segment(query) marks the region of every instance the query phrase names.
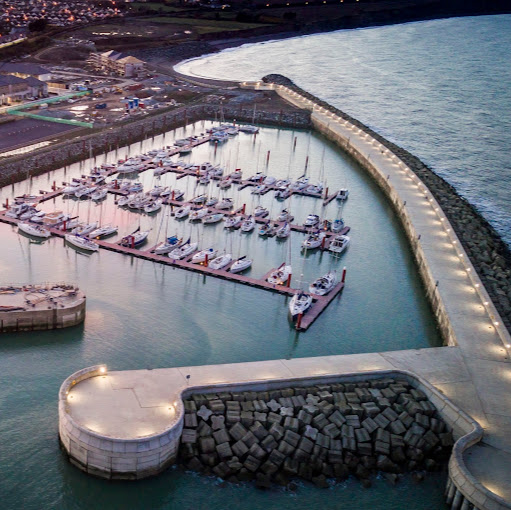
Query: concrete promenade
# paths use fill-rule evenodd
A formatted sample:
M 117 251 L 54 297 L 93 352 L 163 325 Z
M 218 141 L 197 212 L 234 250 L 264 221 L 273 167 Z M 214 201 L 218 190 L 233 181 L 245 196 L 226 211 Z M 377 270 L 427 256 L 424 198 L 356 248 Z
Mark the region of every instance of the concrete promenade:
M 244 381 L 268 381 L 351 373 L 368 373 L 380 370 L 404 370 L 424 380 L 477 421 L 484 430 L 483 439 L 460 440 L 450 463 L 450 479 L 476 509 L 511 509 L 511 390 L 510 337 L 447 219 L 429 191 L 405 164 L 374 139 L 348 122 L 284 87 L 268 85 L 296 106 L 312 110 L 312 121 L 317 129 L 348 152 L 371 173 L 391 202 L 403 224 L 441 330 L 448 347 L 380 353 L 283 360 L 202 367 L 188 367 L 147 371 L 110 372 L 102 377 L 87 378 L 77 384 L 67 383 L 59 405 L 61 440 L 65 429 L 63 444 L 73 457 L 72 438 L 91 433 L 122 439 L 146 438 L 183 425 L 180 393 L 194 386 L 240 383 Z M 457 423 L 455 415 L 450 422 Z

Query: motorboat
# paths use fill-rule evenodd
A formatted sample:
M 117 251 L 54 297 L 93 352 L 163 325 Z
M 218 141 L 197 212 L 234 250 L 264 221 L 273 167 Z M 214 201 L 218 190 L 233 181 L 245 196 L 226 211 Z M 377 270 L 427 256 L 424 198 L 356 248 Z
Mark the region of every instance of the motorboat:
M 70 231 L 77 227 L 81 226 L 82 224 L 78 217 L 75 218 L 65 222 L 62 226 L 63 231 L 64 230 L 68 230 Z
M 280 227 L 276 230 L 276 237 L 279 238 L 286 238 L 290 235 L 291 229 L 290 224 L 286 222 L 285 224 Z
M 291 196 L 292 192 L 288 187 L 281 187 L 277 189 L 276 188 L 274 195 L 274 197 L 281 200 L 285 200 Z
M 102 189 L 98 189 L 91 194 L 90 197 L 93 201 L 98 201 L 102 200 L 107 196 L 108 190 L 105 188 L 100 188 Z
M 247 258 L 244 256 L 239 258 L 233 263 L 229 269 L 230 272 L 234 273 L 238 273 L 243 271 L 249 268 L 252 264 L 252 260 Z
M 5 215 L 8 217 L 13 218 L 19 218 L 21 215 L 29 210 L 29 206 L 25 203 L 21 203 L 21 204 L 14 205 L 9 208 Z
M 229 175 L 229 178 L 233 181 L 240 181 L 242 178 L 242 173 L 241 169 L 237 169 Z
M 319 223 L 320 219 L 318 215 L 314 214 L 309 214 L 303 224 L 304 227 L 313 227 L 317 225 Z
M 78 248 L 88 251 L 98 251 L 99 245 L 93 241 L 92 241 L 86 237 L 82 237 L 78 235 L 67 234 L 65 236 L 65 240 L 72 245 Z
M 190 213 L 191 208 L 189 207 L 191 206 L 186 206 L 179 207 L 175 212 L 175 217 L 179 219 L 186 218 Z
M 263 179 L 263 184 L 265 184 L 267 186 L 272 186 L 276 183 L 277 179 L 275 177 L 271 176 L 266 176 L 264 180 Z
M 337 233 L 343 230 L 345 226 L 344 220 L 342 219 L 336 219 L 331 223 L 330 230 L 335 233 Z
M 74 183 L 64 187 L 62 190 L 62 194 L 65 196 L 75 196 L 76 192 L 86 187 L 83 184 L 79 183 Z
M 309 184 L 309 180 L 306 176 L 301 176 L 298 180 L 291 184 L 290 187 L 293 191 L 301 191 L 305 189 Z
M 96 191 L 97 187 L 95 186 L 84 186 L 80 188 L 75 192 L 75 197 L 80 199 L 89 196 Z
M 329 246 L 329 251 L 340 254 L 341 253 L 349 246 L 350 242 L 350 237 L 346 235 L 339 235 L 334 237 Z
M 277 221 L 291 222 L 294 218 L 291 214 L 287 209 L 283 209 L 277 218 Z
M 201 185 L 208 185 L 210 182 L 211 181 L 211 177 L 207 174 L 202 176 L 198 179 L 198 183 Z
M 347 188 L 343 188 L 339 190 L 336 196 L 336 199 L 339 200 L 345 200 L 348 198 L 349 194 L 349 190 Z
M 184 155 L 188 154 L 192 152 L 192 147 L 188 146 L 183 146 L 179 151 L 179 155 Z
M 46 214 L 44 211 L 40 211 L 30 217 L 30 221 L 33 222 L 38 223 L 42 223 L 44 222 L 44 218 Z
M 30 220 L 36 215 L 41 213 L 41 211 L 39 211 L 34 207 L 29 207 L 26 211 L 19 216 L 19 219 L 23 221 Z
M 259 128 L 255 126 L 251 125 L 246 125 L 244 126 L 239 126 L 239 131 L 249 134 L 255 134 L 259 132 Z
M 209 262 L 208 266 L 212 269 L 222 269 L 224 268 L 232 262 L 232 255 L 230 254 L 225 254 L 218 256 Z
M 128 191 L 134 193 L 143 191 L 143 184 L 140 182 L 134 182 L 136 183 L 132 183 L 128 188 Z
M 89 223 L 83 223 L 71 230 L 71 234 L 81 236 L 86 236 L 98 228 L 98 223 L 96 220 L 95 222 Z
M 292 273 L 292 268 L 290 264 L 283 263 L 280 267 L 271 272 L 267 279 L 268 283 L 279 285 L 287 285 L 288 280 Z
M 179 247 L 172 250 L 168 255 L 169 258 L 177 260 L 180 260 L 188 256 L 193 253 L 197 249 L 198 243 L 190 243 L 190 239 L 188 241 Z
M 288 179 L 282 179 L 278 180 L 274 183 L 276 188 L 287 188 L 291 183 L 292 182 Z
M 139 171 L 143 169 L 144 164 L 141 160 L 136 158 L 132 159 L 130 158 L 116 168 L 117 173 L 121 174 L 125 174 L 134 173 Z
M 108 225 L 104 225 L 104 226 L 98 228 L 92 231 L 89 235 L 90 238 L 97 238 L 106 237 L 115 233 L 119 230 L 117 226 Z
M 54 226 L 59 224 L 70 219 L 69 215 L 64 213 L 61 211 L 54 211 L 49 213 L 48 213 L 44 216 L 43 223 L 46 225 Z
M 125 195 L 127 196 L 123 196 L 117 200 L 117 205 L 121 207 L 127 206 L 128 203 L 133 197 L 129 195 Z
M 223 175 L 224 171 L 224 169 L 219 165 L 214 165 L 216 166 L 212 166 L 208 171 L 208 174 L 211 176 L 216 177 L 220 177 Z
M 209 212 L 207 208 L 203 207 L 203 208 L 198 209 L 191 212 L 189 216 L 189 221 L 199 221 L 209 214 Z
M 207 200 L 207 196 L 203 194 L 193 198 L 190 202 L 194 204 L 199 204 L 197 205 L 204 204 Z
M 156 212 L 161 209 L 162 205 L 162 201 L 161 200 L 157 200 L 152 202 L 151 202 L 144 206 L 144 212 L 148 214 L 150 214 Z
M 142 231 L 138 230 L 127 236 L 123 237 L 119 244 L 122 246 L 129 247 L 133 248 L 142 244 L 146 241 L 150 231 Z
M 206 207 L 214 207 L 219 202 L 219 198 L 215 197 L 212 197 L 208 199 L 205 204 Z
M 224 228 L 233 228 L 231 229 L 239 228 L 243 222 L 244 218 L 241 214 L 236 216 L 231 216 L 225 219 L 224 226 Z
M 30 223 L 19 222 L 18 225 L 18 229 L 26 234 L 34 237 L 43 238 L 48 238 L 51 236 L 51 232 L 47 229 L 39 225 L 29 224 Z
M 130 209 L 144 210 L 145 206 L 151 203 L 151 198 L 143 194 L 136 194 L 127 204 Z
M 326 237 L 326 233 L 323 231 L 317 231 L 319 232 L 312 233 L 308 236 L 306 240 L 304 240 L 302 244 L 302 248 L 306 250 L 319 248 L 324 241 Z
M 166 188 L 162 186 L 156 186 L 151 190 L 150 189 L 149 194 L 154 197 L 157 197 L 161 196 L 164 191 L 169 189 L 168 187 Z
M 162 189 L 159 196 L 161 197 L 165 197 L 170 196 L 172 192 L 170 188 L 171 187 L 166 187 Z
M 205 216 L 201 221 L 205 224 L 213 224 L 222 221 L 225 215 L 222 213 L 213 213 Z
M 206 261 L 206 259 L 211 260 L 216 256 L 217 252 L 217 250 L 213 248 L 209 248 L 200 251 L 194 255 L 193 256 L 191 260 L 192 263 L 194 263 L 198 264 Z
M 257 206 L 254 212 L 254 217 L 259 218 L 265 218 L 269 213 L 267 209 L 262 206 Z
M 337 276 L 335 271 L 331 271 L 324 275 L 320 277 L 310 284 L 309 289 L 309 293 L 322 296 L 327 294 L 333 289 L 337 282 Z
M 225 178 L 227 179 L 223 179 L 216 185 L 221 189 L 226 189 L 230 188 L 232 184 L 232 180 L 229 178 Z
M 184 195 L 184 191 L 177 189 L 173 189 L 170 195 L 170 198 L 173 200 L 180 200 L 182 199 Z
M 170 252 L 173 250 L 178 248 L 183 245 L 183 238 L 178 238 L 178 236 L 171 236 L 166 239 L 165 243 L 155 248 L 154 251 L 155 254 L 165 254 Z
M 241 225 L 241 231 L 245 232 L 249 232 L 253 230 L 255 228 L 256 222 L 254 217 L 250 216 L 249 217 L 245 219 Z
M 256 186 L 252 189 L 251 194 L 263 194 L 267 188 L 267 186 L 263 184 L 261 184 Z
M 289 312 L 293 318 L 306 312 L 310 307 L 312 303 L 312 296 L 309 294 L 304 292 L 300 292 L 292 296 L 289 306 Z
M 238 135 L 239 131 L 239 130 L 236 126 L 232 126 L 229 128 L 227 128 L 225 132 L 230 136 L 234 136 Z
M 310 194 L 316 195 L 320 195 L 323 191 L 324 187 L 322 183 L 320 183 L 316 185 L 308 185 L 303 191 Z
M 231 198 L 224 198 L 223 200 L 219 202 L 216 206 L 217 209 L 223 210 L 227 210 L 232 208 L 233 207 L 233 203 Z

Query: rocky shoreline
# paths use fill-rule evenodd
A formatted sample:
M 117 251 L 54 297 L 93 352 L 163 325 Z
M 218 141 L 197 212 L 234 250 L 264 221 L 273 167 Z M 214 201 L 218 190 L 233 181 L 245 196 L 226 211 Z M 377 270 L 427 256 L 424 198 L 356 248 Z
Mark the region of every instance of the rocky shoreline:
M 425 394 L 402 379 L 387 378 L 355 383 L 347 382 L 264 391 L 224 392 L 209 394 L 194 394 L 184 402 L 185 410 L 184 425 L 179 452 L 180 463 L 187 469 L 209 475 L 213 475 L 232 483 L 252 481 L 260 488 L 270 488 L 274 483 L 291 489 L 294 479 L 300 478 L 323 488 L 329 487 L 332 480 L 343 480 L 353 474 L 364 486 L 369 487 L 373 476 L 379 471 L 394 485 L 404 473 L 411 473 L 416 482 L 422 480 L 426 472 L 440 470 L 446 465 L 453 443 L 452 435 Z
M 496 231 L 474 206 L 457 193 L 456 189 L 415 156 L 406 150 L 391 142 L 361 122 L 317 97 L 299 87 L 286 77 L 278 74 L 274 74 L 263 77 L 264 82 L 285 85 L 300 94 L 333 113 L 347 120 L 377 140 L 400 158 L 423 181 L 440 205 L 453 227 L 498 311 L 507 329 L 511 331 L 511 250 Z

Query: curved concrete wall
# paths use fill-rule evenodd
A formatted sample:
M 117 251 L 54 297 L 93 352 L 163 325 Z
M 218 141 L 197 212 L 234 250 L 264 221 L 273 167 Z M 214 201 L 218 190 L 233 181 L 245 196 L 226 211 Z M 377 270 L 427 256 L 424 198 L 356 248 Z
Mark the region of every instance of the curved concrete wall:
M 59 392 L 59 435 L 61 443 L 71 461 L 74 465 L 90 474 L 109 479 L 139 479 L 158 474 L 175 461 L 183 426 L 184 412 L 182 400 L 174 403 L 174 416 L 166 430 L 154 435 L 132 439 L 123 439 L 102 435 L 92 431 L 83 426 L 76 423 L 68 412 L 68 392 L 76 384 L 88 378 L 106 376 L 107 370 L 104 365 L 97 365 L 80 370 L 73 374 L 64 381 Z

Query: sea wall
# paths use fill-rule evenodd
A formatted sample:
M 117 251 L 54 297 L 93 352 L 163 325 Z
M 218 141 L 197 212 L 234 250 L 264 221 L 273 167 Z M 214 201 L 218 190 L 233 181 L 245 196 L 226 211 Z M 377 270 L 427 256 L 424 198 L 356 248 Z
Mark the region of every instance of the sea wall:
M 368 457 L 377 456 L 373 459 L 390 472 L 396 471 L 390 456 L 391 430 L 403 438 L 398 444 L 394 438 L 396 449 L 404 446 L 404 431 L 417 424 L 406 436 L 407 446 L 411 448 L 408 461 L 425 458 L 418 450 L 417 446 L 424 448 L 428 440 L 437 447 L 442 441 L 448 449 L 452 443 L 451 436 L 456 442 L 453 450 L 468 433 L 480 437 L 482 433 L 480 426 L 426 381 L 409 372 L 392 370 L 299 378 L 287 378 L 231 384 L 216 384 L 180 388 L 180 398 L 173 404 L 175 411 L 165 431 L 151 436 L 134 439 L 122 439 L 98 434 L 77 423 L 70 414 L 67 400 L 70 389 L 81 381 L 93 377 L 107 377 L 106 367 L 99 365 L 76 372 L 64 381 L 59 392 L 59 435 L 64 451 L 74 465 L 90 474 L 109 479 L 138 479 L 157 474 L 176 461 L 180 442 L 189 450 L 192 443 L 199 443 L 199 435 L 191 433 L 190 426 L 197 418 L 188 403 L 185 411 L 182 399 L 211 402 L 223 398 L 247 402 L 261 399 L 271 405 L 271 399 L 288 398 L 290 387 L 294 396 L 318 393 L 317 406 L 304 411 L 314 413 L 315 424 L 325 425 L 333 436 L 341 435 L 341 444 L 332 443 L 337 456 L 342 443 L 342 431 L 337 434 L 334 427 L 324 424 L 320 414 L 337 417 L 342 430 L 343 420 L 352 420 L 345 432 L 346 451 L 357 451 L 358 445 L 367 442 L 363 431 L 370 427 L 374 440 L 374 445 L 362 447 Z M 277 407 L 292 407 L 285 412 L 291 429 L 301 420 L 307 420 L 298 400 L 288 406 L 279 403 Z M 393 406 L 400 411 L 403 428 L 396 423 L 395 412 L 385 411 L 390 418 L 386 418 L 383 412 Z M 203 420 L 209 430 L 207 435 L 213 436 L 211 416 L 219 413 L 208 412 Z M 429 423 L 437 431 L 424 438 L 426 431 L 416 420 Z M 229 419 L 241 423 L 242 415 L 234 410 Z M 281 415 L 279 411 L 271 416 L 267 413 L 267 419 L 277 421 Z M 275 426 L 271 431 L 279 436 L 286 431 Z M 328 454 L 330 443 L 325 451 L 317 452 L 321 457 Z M 326 448 L 326 439 L 318 439 L 323 442 L 321 448 Z M 332 404 L 334 396 L 336 392 L 336 407 Z M 364 426 L 360 423 L 372 417 Z M 436 465 L 427 462 L 432 470 Z M 182 433 L 185 422 L 187 431 Z M 360 476 L 366 472 L 359 469 Z M 430 418 L 439 418 L 433 423 Z M 354 423 L 357 415 L 359 424 Z M 447 428 L 440 424 L 442 419 Z
M 89 158 L 91 154 L 94 156 L 105 153 L 183 126 L 203 120 L 224 118 L 228 120 L 236 120 L 242 122 L 252 122 L 254 115 L 253 109 L 225 106 L 221 109 L 219 105 L 199 104 L 185 107 L 137 121 L 121 124 L 101 130 L 36 151 L 28 155 L 23 155 L 4 159 L 0 161 L 0 187 L 37 175 Z M 310 112 L 298 109 L 294 112 L 269 112 L 261 110 L 255 113 L 255 122 L 264 125 L 294 128 L 310 128 Z
M 381 135 L 351 116 L 297 86 L 286 77 L 279 75 L 269 75 L 262 79 L 268 83 L 281 84 L 298 93 L 318 107 L 326 110 L 340 117 L 367 134 L 392 152 L 411 169 L 429 190 L 450 222 L 500 315 L 506 327 L 511 330 L 511 251 L 488 221 L 464 198 L 458 194 L 453 186 L 448 183 L 414 155 L 388 140 Z

